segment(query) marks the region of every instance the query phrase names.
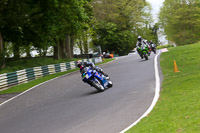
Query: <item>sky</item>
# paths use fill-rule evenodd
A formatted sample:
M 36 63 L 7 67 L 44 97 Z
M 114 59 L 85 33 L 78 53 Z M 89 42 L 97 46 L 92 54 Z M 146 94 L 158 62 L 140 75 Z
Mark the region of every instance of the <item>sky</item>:
M 162 5 L 162 3 L 166 0 L 146 0 L 151 4 L 152 8 L 152 12 L 154 23 L 158 22 L 158 15 L 160 8 Z M 161 45 L 167 44 L 169 42 L 166 40 L 166 36 L 163 34 L 162 30 L 159 30 L 158 36 L 159 40 L 161 43 Z
M 152 12 L 154 20 L 158 21 L 158 16 L 159 10 L 162 5 L 162 3 L 166 0 L 147 0 L 152 6 Z

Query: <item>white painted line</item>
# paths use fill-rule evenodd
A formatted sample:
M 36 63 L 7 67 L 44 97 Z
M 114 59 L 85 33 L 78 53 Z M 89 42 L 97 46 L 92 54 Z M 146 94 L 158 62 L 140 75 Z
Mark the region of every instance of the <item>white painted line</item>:
M 141 117 L 128 127 L 119 133 L 124 133 L 137 124 L 140 120 L 148 115 L 156 104 L 157 100 L 158 101 L 160 89 L 160 79 L 159 74 L 158 67 L 157 63 L 158 61 L 157 59 L 159 54 L 160 54 L 160 50 L 159 52 L 155 57 L 154 60 L 155 77 L 155 85 L 156 85 L 154 98 L 151 105 L 148 109 Z
M 39 84 L 21 93 L 15 96 L 0 104 L 0 106 L 1 106 L 16 98 L 26 93 L 39 86 L 48 82 L 56 79 L 60 77 L 66 76 L 66 75 L 74 73 L 78 71 L 79 70 L 72 72 L 71 72 L 63 75 L 49 80 Z

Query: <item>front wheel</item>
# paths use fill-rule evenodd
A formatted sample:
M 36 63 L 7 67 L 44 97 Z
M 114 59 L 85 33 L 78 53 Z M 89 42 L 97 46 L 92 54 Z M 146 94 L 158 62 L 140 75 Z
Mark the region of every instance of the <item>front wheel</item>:
M 147 53 L 144 53 L 144 56 L 145 60 L 149 60 L 148 59 Z
M 95 77 L 96 80 L 92 82 L 92 86 L 96 88 L 98 91 L 103 92 L 105 89 L 102 85 L 100 81 L 96 78 Z
M 108 82 L 108 86 L 110 89 L 113 85 L 112 81 L 109 80 Z

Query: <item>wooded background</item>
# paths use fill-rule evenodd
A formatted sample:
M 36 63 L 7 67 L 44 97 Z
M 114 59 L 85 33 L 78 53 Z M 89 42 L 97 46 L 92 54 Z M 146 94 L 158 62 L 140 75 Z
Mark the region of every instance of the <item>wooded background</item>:
M 80 49 L 81 54 L 87 54 L 90 48 L 98 46 L 101 46 L 102 51 L 108 51 L 115 54 L 124 55 L 134 48 L 137 40 L 137 36 L 139 35 L 148 40 L 153 40 L 153 42 L 158 43 L 157 31 L 158 31 L 160 24 L 167 35 L 167 39 L 179 45 L 182 45 L 199 41 L 200 31 L 200 0 L 166 0 L 159 15 L 160 22 L 155 24 L 152 23 L 151 6 L 146 0 L 44 0 L 22 0 L 18 1 L 8 0 L 0 0 L 0 68 L 4 68 L 6 66 L 6 62 L 5 58 L 13 58 L 16 60 L 20 59 L 22 55 L 26 55 L 26 57 L 31 57 L 31 53 L 33 50 L 37 50 L 39 56 L 44 58 L 47 54 L 47 49 L 51 47 L 54 59 L 73 58 L 73 47 L 76 46 Z
M 165 2 L 164 2 L 159 15 L 160 23 L 160 24 L 164 30 L 168 40 L 175 43 L 177 45 L 183 45 L 195 43 L 199 41 L 200 41 L 200 0 L 165 0 Z

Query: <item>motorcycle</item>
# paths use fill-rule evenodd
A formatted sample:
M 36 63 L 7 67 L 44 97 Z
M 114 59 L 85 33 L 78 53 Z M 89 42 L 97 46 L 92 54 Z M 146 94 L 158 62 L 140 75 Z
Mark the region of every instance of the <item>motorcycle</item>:
M 145 60 L 148 60 L 149 53 L 149 49 L 148 46 L 143 44 L 142 46 L 138 48 L 139 53 L 141 57 L 141 58 L 145 58 Z
M 110 88 L 113 86 L 113 83 L 105 76 L 97 71 L 92 69 L 93 68 L 87 67 L 86 66 L 83 70 L 82 75 L 82 80 L 92 86 L 96 88 L 98 91 L 103 92 L 105 89 Z
M 154 53 L 155 55 L 156 53 L 156 48 L 155 44 L 152 43 L 151 46 L 151 48 Z

